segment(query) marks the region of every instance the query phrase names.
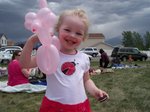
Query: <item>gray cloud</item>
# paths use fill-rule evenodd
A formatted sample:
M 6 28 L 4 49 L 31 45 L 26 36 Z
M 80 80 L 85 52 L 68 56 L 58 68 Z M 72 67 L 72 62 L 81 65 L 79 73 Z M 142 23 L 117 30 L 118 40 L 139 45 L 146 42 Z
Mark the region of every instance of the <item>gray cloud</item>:
M 121 33 L 128 30 L 140 32 L 140 33 L 144 33 L 150 29 L 149 21 L 150 13 L 150 1 L 148 0 L 87 0 L 47 0 L 48 2 L 48 6 L 52 11 L 58 15 L 64 10 L 69 9 L 76 8 L 80 8 L 84 9 L 87 13 L 91 23 L 90 30 L 89 32 L 103 33 L 105 35 L 106 39 L 109 39 L 114 37 L 121 36 Z M 38 0 L 0 0 L 0 33 L 5 33 L 7 37 L 11 39 L 11 40 L 20 41 L 26 40 L 32 33 L 24 28 L 24 17 L 27 12 L 33 11 L 35 12 L 39 9 Z

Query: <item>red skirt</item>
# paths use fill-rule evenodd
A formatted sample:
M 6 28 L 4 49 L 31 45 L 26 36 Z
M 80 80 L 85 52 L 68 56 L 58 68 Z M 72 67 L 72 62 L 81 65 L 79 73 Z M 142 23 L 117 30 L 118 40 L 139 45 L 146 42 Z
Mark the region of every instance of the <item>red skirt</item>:
M 82 103 L 76 104 L 74 105 L 64 104 L 54 101 L 50 100 L 46 97 L 44 96 L 41 106 L 39 112 L 91 112 L 89 100 L 88 99 L 86 100 Z

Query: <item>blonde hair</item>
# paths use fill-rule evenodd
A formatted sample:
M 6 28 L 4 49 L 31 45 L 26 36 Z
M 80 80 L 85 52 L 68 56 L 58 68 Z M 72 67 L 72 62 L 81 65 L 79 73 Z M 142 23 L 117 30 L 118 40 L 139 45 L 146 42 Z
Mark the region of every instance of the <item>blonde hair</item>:
M 56 28 L 55 28 L 57 32 L 58 32 L 61 25 L 65 16 L 71 16 L 69 15 L 74 16 L 78 16 L 80 19 L 81 17 L 81 19 L 85 26 L 85 29 L 84 38 L 87 38 L 88 32 L 89 23 L 88 19 L 84 10 L 80 9 L 75 9 L 71 10 L 67 10 L 65 11 L 59 16 L 58 21 L 56 25 Z

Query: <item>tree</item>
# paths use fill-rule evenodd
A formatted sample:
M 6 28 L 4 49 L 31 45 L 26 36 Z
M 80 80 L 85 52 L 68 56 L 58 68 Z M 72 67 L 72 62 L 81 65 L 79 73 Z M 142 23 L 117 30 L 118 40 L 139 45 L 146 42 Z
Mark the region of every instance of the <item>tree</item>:
M 147 51 L 150 47 L 150 32 L 146 32 L 145 36 L 144 34 L 145 44 L 145 48 Z
M 143 39 L 139 33 L 135 32 L 132 33 L 133 43 L 134 47 L 136 47 L 140 49 L 141 50 L 145 49 L 144 48 L 144 43 Z
M 133 43 L 132 32 L 130 31 L 125 31 L 121 34 L 123 35 L 122 44 L 126 47 L 133 47 L 133 45 L 134 41 Z
M 145 49 L 144 48 L 144 42 L 143 37 L 137 32 L 125 31 L 121 34 L 123 35 L 122 44 L 126 47 L 136 47 L 141 50 Z M 146 38 L 148 39 L 147 35 Z

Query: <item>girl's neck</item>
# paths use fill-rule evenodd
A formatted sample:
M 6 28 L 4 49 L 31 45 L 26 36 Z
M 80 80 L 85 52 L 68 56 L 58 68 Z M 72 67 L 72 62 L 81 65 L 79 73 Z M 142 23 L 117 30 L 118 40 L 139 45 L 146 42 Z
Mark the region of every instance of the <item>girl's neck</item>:
M 77 52 L 77 50 L 76 49 L 72 50 L 66 49 L 60 49 L 61 52 L 65 54 L 71 55 L 75 55 Z

